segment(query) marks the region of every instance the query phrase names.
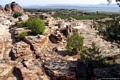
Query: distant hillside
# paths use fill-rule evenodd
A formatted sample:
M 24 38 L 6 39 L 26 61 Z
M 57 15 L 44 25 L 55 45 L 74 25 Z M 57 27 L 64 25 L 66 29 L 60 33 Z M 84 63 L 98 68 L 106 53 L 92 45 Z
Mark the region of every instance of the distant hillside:
M 110 5 L 102 3 L 101 4 L 95 5 L 90 5 L 88 6 L 95 7 L 118 7 L 118 5 L 116 4 L 108 4 Z
M 23 6 L 23 8 L 35 8 L 48 9 L 75 9 L 79 7 L 118 7 L 118 5 L 116 4 L 108 4 L 110 5 L 106 4 L 101 3 L 101 4 L 94 5 L 82 4 L 53 4 L 43 5 L 45 6 L 41 5 L 33 5 L 27 6 Z

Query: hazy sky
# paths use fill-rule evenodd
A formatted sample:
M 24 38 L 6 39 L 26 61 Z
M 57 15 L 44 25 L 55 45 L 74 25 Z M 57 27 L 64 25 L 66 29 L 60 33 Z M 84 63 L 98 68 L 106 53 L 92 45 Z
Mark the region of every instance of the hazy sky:
M 53 4 L 93 4 L 106 3 L 107 5 L 107 0 L 0 0 L 0 4 L 4 6 L 5 4 L 10 3 L 13 1 L 17 2 L 18 3 L 21 5 L 25 6 L 26 5 L 40 5 Z M 115 0 L 112 0 L 112 3 L 115 3 Z

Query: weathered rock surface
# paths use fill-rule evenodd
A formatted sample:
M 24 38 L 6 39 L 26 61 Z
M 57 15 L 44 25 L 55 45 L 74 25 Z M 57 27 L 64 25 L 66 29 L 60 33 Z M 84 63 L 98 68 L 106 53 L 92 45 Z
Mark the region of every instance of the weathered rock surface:
M 12 50 L 12 52 L 15 58 L 17 58 L 31 53 L 30 49 L 30 45 L 25 43 L 25 42 L 20 41 L 20 42 L 14 44 Z
M 77 66 L 76 75 L 79 77 L 83 78 L 87 78 L 89 74 L 88 71 L 88 66 L 86 62 L 87 61 L 82 60 L 78 60 L 77 62 Z
M 48 37 L 46 36 L 40 35 L 38 36 L 28 36 L 25 38 L 27 43 L 29 43 L 32 47 L 32 48 L 35 52 L 36 55 L 39 56 L 41 55 L 41 51 L 45 45 L 46 45 L 48 41 Z
M 107 68 L 95 68 L 94 71 L 94 77 L 95 79 L 100 78 L 120 78 L 120 65 L 118 65 L 113 67 Z
M 20 22 L 21 21 L 25 21 L 29 18 L 28 15 L 23 15 L 18 18 Z
M 5 9 L 6 13 L 21 12 L 23 12 L 23 10 L 21 6 L 15 2 L 13 2 L 9 4 L 6 4 Z
M 36 60 L 34 60 L 28 59 L 30 60 L 26 60 L 21 63 L 19 63 L 15 66 L 15 70 L 14 70 L 17 75 L 15 76 L 20 76 L 21 80 L 44 80 L 42 79 L 47 80 L 49 80 L 49 78 L 43 73 L 40 62 Z
M 107 58 L 110 57 L 114 59 L 115 59 L 115 57 L 116 55 L 118 59 L 118 56 L 120 58 L 119 54 L 120 56 L 120 50 L 117 45 L 116 43 L 112 43 L 107 41 L 102 38 L 102 36 L 100 36 L 96 33 L 98 33 L 97 29 L 96 31 L 95 28 L 91 28 L 89 24 L 84 22 L 83 26 L 79 26 L 78 32 L 79 30 L 80 35 L 84 37 L 84 46 L 88 48 L 90 48 L 92 44 L 92 42 L 94 42 L 101 52 L 100 56 L 101 54 L 103 58 Z
M 12 68 L 13 67 L 4 63 L 0 63 L 0 78 L 4 76 L 9 73 L 9 72 Z
M 46 72 L 51 78 L 51 80 L 74 80 L 75 78 L 76 72 L 75 74 L 76 63 L 74 62 L 68 62 L 65 60 L 58 58 L 54 58 L 50 60 L 49 60 L 44 63 L 44 68 Z

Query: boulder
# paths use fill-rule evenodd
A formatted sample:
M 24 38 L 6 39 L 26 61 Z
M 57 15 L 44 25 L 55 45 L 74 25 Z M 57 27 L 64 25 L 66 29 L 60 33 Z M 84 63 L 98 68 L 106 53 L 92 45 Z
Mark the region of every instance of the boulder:
M 27 36 L 25 39 L 26 43 L 29 43 L 32 47 L 32 48 L 34 51 L 36 55 L 37 56 L 41 56 L 41 53 L 40 55 L 42 48 L 43 50 L 43 47 L 47 44 L 48 40 L 48 37 L 41 35 L 39 36 Z
M 15 2 L 12 2 L 11 4 L 11 8 L 13 12 L 23 12 L 23 10 L 21 6 Z
M 75 71 L 76 67 L 76 63 L 74 62 L 67 62 L 67 61 L 60 58 L 53 58 L 44 62 L 44 67 L 45 71 L 48 75 L 49 77 L 50 75 L 51 80 L 75 80 L 75 75 L 76 75 Z
M 23 80 L 49 80 L 43 72 L 41 66 L 40 62 L 36 60 L 34 60 L 28 59 L 30 60 L 26 60 L 21 63 L 19 63 L 15 66 L 15 70 L 14 71 L 16 75 L 16 76 L 20 76 L 20 78 L 18 79 Z M 23 64 L 22 65 L 22 63 L 23 63 Z
M 8 74 L 11 69 L 12 71 L 12 66 L 9 65 L 4 63 L 0 63 L 0 77 L 2 77 Z
M 15 58 L 16 58 L 27 55 L 28 54 L 30 54 L 31 50 L 30 49 L 30 45 L 24 42 L 20 41 L 20 42 L 15 43 L 12 48 L 12 52 Z
M 13 3 L 7 4 L 5 5 L 5 9 L 6 13 L 10 13 L 19 12 L 23 12 L 23 10 L 21 6 L 15 2 L 11 2 Z

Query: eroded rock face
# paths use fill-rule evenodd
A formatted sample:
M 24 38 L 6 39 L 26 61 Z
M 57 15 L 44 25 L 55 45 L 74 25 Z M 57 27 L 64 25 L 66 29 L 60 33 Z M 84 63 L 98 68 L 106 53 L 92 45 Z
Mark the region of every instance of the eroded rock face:
M 26 55 L 30 53 L 31 52 L 30 49 L 30 45 L 25 43 L 25 42 L 20 41 L 20 42 L 17 43 L 13 45 L 12 52 L 15 58 L 19 58 L 18 57 Z
M 39 37 L 37 36 L 29 36 L 25 38 L 27 43 L 29 43 L 32 47 L 32 48 L 35 52 L 36 56 L 40 56 L 41 55 L 41 51 L 45 45 L 46 45 L 48 41 L 48 37 L 40 35 Z
M 46 75 L 43 73 L 40 62 L 36 60 L 31 60 L 31 59 L 24 61 L 22 63 L 19 63 L 15 66 L 15 70 L 14 70 L 17 75 L 16 76 L 18 75 L 18 76 L 21 76 L 21 80 L 41 80 L 44 79 L 44 80 L 49 80 Z M 23 63 L 23 64 L 22 64 Z
M 8 13 L 19 12 L 23 12 L 23 10 L 21 6 L 15 2 L 11 2 L 13 3 L 7 4 L 5 6 L 5 11 Z
M 51 78 L 51 80 L 75 80 L 75 70 L 76 66 L 75 62 L 68 62 L 59 58 L 54 58 L 50 60 L 49 60 L 44 63 L 44 68 L 46 72 Z
M 0 77 L 2 77 L 9 73 L 9 72 L 12 68 L 13 67 L 4 63 L 0 63 Z

